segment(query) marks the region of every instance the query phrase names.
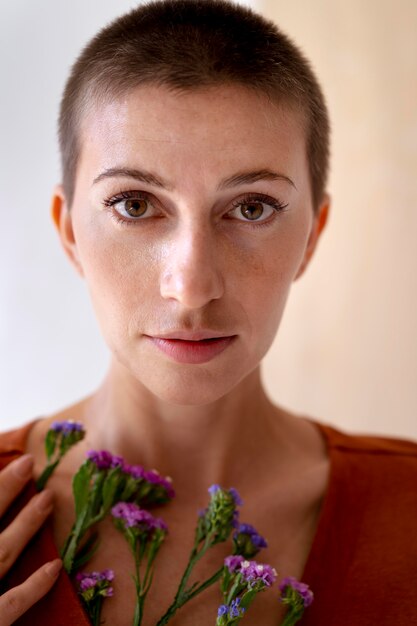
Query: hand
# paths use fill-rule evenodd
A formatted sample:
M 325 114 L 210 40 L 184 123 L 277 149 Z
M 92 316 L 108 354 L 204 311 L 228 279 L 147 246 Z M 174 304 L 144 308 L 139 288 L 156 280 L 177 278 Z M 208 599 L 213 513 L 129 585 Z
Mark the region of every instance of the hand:
M 0 534 L 0 580 L 12 566 L 27 543 L 43 524 L 53 508 L 53 501 L 52 492 L 46 489 L 32 498 L 28 504 L 21 510 L 13 521 Z M 63 562 L 57 559 L 44 565 L 32 574 L 25 582 L 5 592 L 0 598 L 0 626 L 8 626 L 14 622 L 51 589 L 57 578 Z M 31 455 L 25 455 L 7 465 L 0 473 L 0 517 L 4 515 L 7 509 L 32 476 L 33 464 L 33 459 Z

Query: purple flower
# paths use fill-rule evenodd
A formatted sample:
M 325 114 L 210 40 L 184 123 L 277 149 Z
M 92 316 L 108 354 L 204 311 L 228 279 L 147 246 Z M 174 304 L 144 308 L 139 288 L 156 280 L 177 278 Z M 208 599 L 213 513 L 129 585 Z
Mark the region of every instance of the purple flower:
M 279 586 L 281 593 L 281 602 L 285 599 L 290 599 L 291 601 L 291 596 L 296 596 L 292 598 L 296 603 L 298 599 L 298 601 L 302 603 L 303 607 L 307 607 L 311 605 L 314 599 L 314 594 L 306 583 L 299 582 L 296 578 L 290 576 L 283 579 Z
M 260 535 L 252 525 L 245 523 L 241 523 L 238 527 L 234 534 L 234 540 L 240 535 L 247 535 L 250 539 L 253 545 L 258 548 L 266 548 L 268 544 L 264 538 Z
M 236 572 L 240 567 L 240 566 L 244 560 L 245 561 L 244 557 L 239 555 L 233 555 L 226 557 L 224 561 L 224 565 L 228 568 L 229 572 L 232 573 Z
M 131 465 L 125 464 L 124 467 L 124 472 L 131 475 L 134 479 L 138 480 L 139 479 L 143 479 L 145 474 L 145 471 L 143 467 L 139 465 Z
M 214 484 L 209 487 L 208 491 L 211 496 L 213 496 L 219 491 L 221 491 L 221 489 L 220 485 L 216 484 Z
M 231 487 L 228 491 L 228 492 L 232 498 L 235 504 L 235 505 L 239 505 L 239 506 L 243 504 L 243 502 L 239 494 L 235 488 Z M 209 487 L 208 491 L 211 497 L 215 496 L 219 491 L 224 491 L 221 486 L 217 484 L 214 484 Z
M 78 584 L 80 593 L 87 602 L 91 602 L 100 596 L 103 597 L 109 597 L 113 595 L 113 589 L 110 585 L 114 578 L 114 571 L 108 569 L 101 572 L 94 571 L 89 573 L 85 572 L 81 572 L 76 575 L 76 580 Z
M 252 587 L 261 584 L 261 586 L 270 587 L 275 582 L 277 574 L 276 570 L 272 567 L 270 565 L 257 563 L 256 561 L 243 561 L 238 571 L 242 576 L 243 580 L 247 581 Z
M 241 598 L 235 598 L 231 603 L 229 610 L 229 616 L 233 618 L 242 616 L 245 610 L 244 608 L 240 608 L 240 606 Z
M 235 618 L 242 617 L 246 609 L 240 607 L 241 598 L 237 598 L 232 601 L 230 605 L 225 604 L 219 605 L 217 616 L 220 617 L 226 616 L 232 619 Z M 220 623 L 223 623 L 222 619 Z
M 166 492 L 169 498 L 173 498 L 175 496 L 175 492 L 172 486 L 172 480 L 168 477 L 163 477 L 155 470 L 148 471 L 144 471 L 142 478 L 151 484 L 162 487 Z
M 124 524 L 125 528 L 134 528 L 148 533 L 158 529 L 167 532 L 167 526 L 161 518 L 155 518 L 152 514 L 133 503 L 120 502 L 112 508 L 111 512 L 114 518 L 121 520 Z
M 267 542 L 256 530 L 251 524 L 239 524 L 233 536 L 234 548 L 235 553 L 241 554 L 248 559 L 254 556 L 263 548 L 267 548 Z
M 117 467 L 123 467 L 124 463 L 123 458 L 119 456 L 113 455 L 107 450 L 101 450 L 99 451 L 91 450 L 87 452 L 87 459 L 96 465 L 98 470 L 106 470 Z
M 240 496 L 236 489 L 233 487 L 232 486 L 229 490 L 229 492 L 232 496 L 234 500 L 235 504 L 240 506 L 243 505 L 243 501 Z
M 232 488 L 228 490 L 224 489 L 217 484 L 213 484 L 209 488 L 210 499 L 208 507 L 203 511 L 199 512 L 197 531 L 197 535 L 198 541 L 203 541 L 210 533 L 213 543 L 218 543 L 226 540 L 229 536 L 233 528 L 237 527 L 239 514 L 236 508 L 236 499 L 238 499 L 237 491 Z
M 145 470 L 141 465 L 130 465 L 124 462 L 123 470 L 129 479 L 133 479 L 136 484 L 131 485 L 133 499 L 140 501 L 145 501 L 148 503 L 163 503 L 175 496 L 175 492 L 172 485 L 172 481 L 170 477 L 163 477 L 155 470 Z
M 57 433 L 61 433 L 65 435 L 75 432 L 79 432 L 79 433 L 84 431 L 84 427 L 81 423 L 70 420 L 64 421 L 54 421 L 51 425 L 50 430 L 51 430 Z
M 224 604 L 219 606 L 217 615 L 220 617 L 225 615 L 228 613 L 229 609 L 228 605 Z

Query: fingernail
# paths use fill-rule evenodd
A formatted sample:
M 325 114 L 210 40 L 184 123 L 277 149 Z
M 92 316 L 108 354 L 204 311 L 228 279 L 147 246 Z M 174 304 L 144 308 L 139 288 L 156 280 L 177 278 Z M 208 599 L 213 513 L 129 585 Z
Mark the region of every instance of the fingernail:
M 36 507 L 39 512 L 43 513 L 51 507 L 53 499 L 52 492 L 49 490 L 45 490 L 36 496 L 35 495 L 36 501 Z
M 26 479 L 30 477 L 33 467 L 33 457 L 29 454 L 25 454 L 13 462 L 13 473 L 18 477 L 22 479 Z
M 60 571 L 62 567 L 62 563 L 61 559 L 57 559 L 45 565 L 45 570 L 48 575 L 53 578 L 57 576 Z

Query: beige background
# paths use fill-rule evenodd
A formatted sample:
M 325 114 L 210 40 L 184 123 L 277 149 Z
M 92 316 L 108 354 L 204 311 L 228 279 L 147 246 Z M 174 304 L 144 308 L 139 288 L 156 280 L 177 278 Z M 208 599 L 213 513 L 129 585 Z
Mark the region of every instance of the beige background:
M 288 407 L 353 431 L 384 433 L 417 439 L 417 281 L 416 277 L 417 203 L 417 3 L 413 1 L 352 0 L 345 2 L 330 0 L 262 0 L 262 11 L 299 43 L 316 70 L 327 97 L 333 125 L 332 172 L 329 186 L 333 201 L 330 219 L 315 258 L 304 276 L 294 285 L 278 337 L 266 360 L 264 370 L 265 380 L 271 396 Z

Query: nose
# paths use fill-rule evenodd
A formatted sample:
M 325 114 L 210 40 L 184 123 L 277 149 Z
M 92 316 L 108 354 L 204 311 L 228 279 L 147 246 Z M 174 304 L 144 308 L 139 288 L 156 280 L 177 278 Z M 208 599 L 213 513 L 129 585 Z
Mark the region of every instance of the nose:
M 185 308 L 192 309 L 199 309 L 211 301 L 220 298 L 224 292 L 224 284 L 220 269 L 220 263 L 219 252 L 216 248 L 215 236 L 210 230 L 209 226 L 205 227 L 200 223 L 183 227 L 170 242 L 167 249 L 161 274 L 160 291 L 163 298 L 168 299 L 174 299 Z

